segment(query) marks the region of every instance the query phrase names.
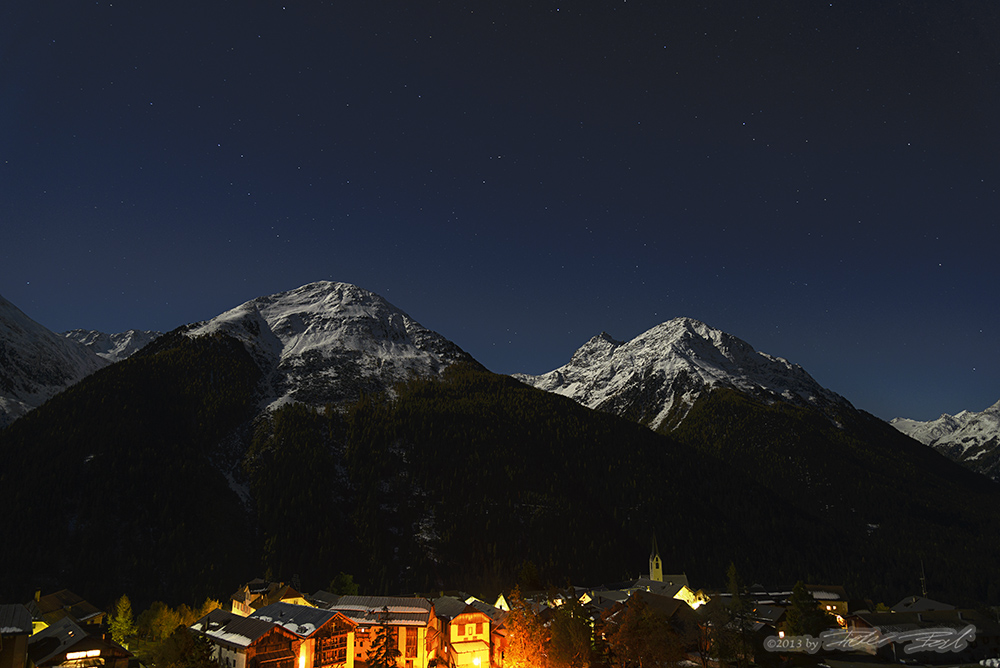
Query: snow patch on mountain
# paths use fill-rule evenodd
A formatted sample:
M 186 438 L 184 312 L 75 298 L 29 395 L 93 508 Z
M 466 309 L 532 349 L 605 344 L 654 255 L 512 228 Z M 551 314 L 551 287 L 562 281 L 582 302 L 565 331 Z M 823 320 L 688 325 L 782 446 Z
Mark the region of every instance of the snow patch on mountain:
M 413 377 L 437 376 L 450 364 L 471 358 L 457 346 L 438 334 L 425 328 L 378 295 L 349 284 L 321 281 L 290 291 L 253 299 L 210 320 L 192 325 L 185 334 L 189 336 L 202 336 L 220 332 L 233 336 L 243 342 L 265 372 L 267 402 L 273 406 L 289 401 L 318 405 L 329 403 L 341 404 L 355 400 L 364 392 L 390 391 L 395 384 Z
M 0 296 L 0 427 L 5 426 L 91 373 L 107 365 L 107 361 L 79 343 L 54 333 L 31 319 L 10 302 Z
M 628 342 L 617 341 L 605 332 L 594 337 L 575 352 L 567 365 L 542 375 L 515 374 L 516 378 L 537 388 L 570 397 L 586 406 L 631 418 L 656 429 L 667 421 L 672 427 L 679 423 L 698 397 L 711 388 L 729 387 L 769 400 L 779 399 L 796 404 L 823 408 L 834 405 L 850 406 L 846 399 L 822 387 L 800 366 L 756 350 L 746 342 L 691 318 L 677 318 L 656 326 Z
M 943 414 L 935 420 L 923 421 L 901 418 L 891 419 L 890 424 L 903 433 L 926 445 L 931 446 L 946 456 L 986 475 L 1000 482 L 1000 401 L 980 412 L 964 410 L 954 415 Z
M 157 331 L 137 330 L 132 329 L 125 332 L 110 334 L 94 330 L 76 329 L 61 333 L 63 336 L 84 345 L 101 357 L 112 363 L 128 358 L 163 333 Z

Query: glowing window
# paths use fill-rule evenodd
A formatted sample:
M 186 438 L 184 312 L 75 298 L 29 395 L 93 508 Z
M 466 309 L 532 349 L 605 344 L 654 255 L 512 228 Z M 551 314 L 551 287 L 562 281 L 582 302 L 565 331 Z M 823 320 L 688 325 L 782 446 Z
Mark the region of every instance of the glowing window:
M 101 653 L 101 649 L 95 649 L 91 650 L 74 652 L 70 652 L 66 654 L 66 660 L 74 660 L 86 658 L 91 658 L 100 656 Z

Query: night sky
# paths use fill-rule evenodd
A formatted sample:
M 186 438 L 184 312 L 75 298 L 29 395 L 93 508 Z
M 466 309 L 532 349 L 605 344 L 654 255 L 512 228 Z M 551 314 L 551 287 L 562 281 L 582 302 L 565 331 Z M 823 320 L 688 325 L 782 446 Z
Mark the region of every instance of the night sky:
M 591 2 L 196 2 L 7 0 L 0 19 L 0 294 L 49 329 L 169 329 L 213 316 L 247 300 L 323 279 L 349 282 L 378 293 L 497 372 L 545 372 L 566 363 L 575 349 L 602 330 L 626 340 L 674 316 L 694 317 L 805 367 L 817 381 L 880 417 L 932 418 L 964 409 L 981 410 L 1000 399 L 1000 3 L 983 1 Z

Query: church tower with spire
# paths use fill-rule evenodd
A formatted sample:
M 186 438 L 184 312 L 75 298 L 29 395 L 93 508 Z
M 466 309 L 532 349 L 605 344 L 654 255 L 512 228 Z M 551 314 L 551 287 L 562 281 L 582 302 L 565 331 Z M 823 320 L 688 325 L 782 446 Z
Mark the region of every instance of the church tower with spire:
M 658 551 L 655 535 L 654 534 L 652 542 L 652 548 L 649 560 L 649 579 L 658 582 L 663 582 L 663 574 L 662 561 Z

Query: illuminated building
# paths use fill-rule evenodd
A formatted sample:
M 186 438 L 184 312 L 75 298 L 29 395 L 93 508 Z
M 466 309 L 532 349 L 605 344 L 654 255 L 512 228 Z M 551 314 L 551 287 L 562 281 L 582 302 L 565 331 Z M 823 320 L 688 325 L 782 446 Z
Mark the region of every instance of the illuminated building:
M 292 587 L 281 582 L 272 582 L 257 578 L 244 585 L 230 597 L 229 608 L 231 612 L 246 617 L 252 615 L 257 610 L 273 603 L 281 602 L 307 606 L 312 605 L 302 594 Z
M 436 623 L 431 603 L 427 599 L 414 597 L 360 596 L 339 596 L 329 609 L 341 613 L 357 625 L 353 654 L 356 661 L 367 662 L 383 610 L 387 611 L 390 632 L 400 653 L 396 663 L 402 668 L 425 668 L 430 661 L 436 657 Z
M 16 604 L 12 605 L 0 605 L 0 668 L 24 668 L 27 658 L 28 639 L 32 632 L 32 625 L 31 616 L 24 605 Z
M 64 589 L 48 595 L 42 596 L 40 591 L 36 592 L 34 599 L 25 604 L 33 620 L 33 632 L 35 633 L 65 618 L 69 619 L 85 630 L 99 627 L 104 623 L 105 613 L 72 591 Z
M 129 660 L 133 655 L 118 644 L 95 635 L 90 635 L 67 616 L 31 636 L 28 643 L 28 652 L 29 668 L 127 668 Z
M 435 617 L 441 630 L 440 643 L 440 656 L 446 665 L 453 666 L 457 668 L 493 665 L 504 644 L 505 636 L 500 626 L 508 613 L 477 599 L 471 598 L 466 601 L 451 596 L 443 596 L 433 601 Z
M 212 659 L 217 661 L 221 668 L 298 668 L 295 664 L 300 652 L 301 639 L 280 625 L 252 618 L 246 618 L 218 608 L 200 619 L 189 628 L 205 636 L 212 645 Z
M 351 651 L 355 644 L 356 630 L 357 624 L 346 616 L 336 611 L 325 610 L 308 606 L 279 602 L 264 607 L 256 611 L 249 619 L 257 619 L 278 625 L 300 638 L 300 643 L 294 668 L 354 668 L 354 655 Z

